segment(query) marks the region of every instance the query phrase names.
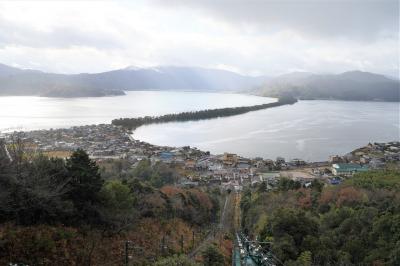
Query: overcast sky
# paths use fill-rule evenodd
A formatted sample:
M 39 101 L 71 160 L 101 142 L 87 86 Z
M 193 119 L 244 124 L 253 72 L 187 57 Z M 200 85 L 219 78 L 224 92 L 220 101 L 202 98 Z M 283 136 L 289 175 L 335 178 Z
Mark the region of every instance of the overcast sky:
M 250 75 L 273 75 L 295 71 L 303 71 L 336 73 L 356 69 L 398 76 L 399 70 L 399 0 L 352 0 L 274 1 L 258 0 L 149 0 L 145 1 L 43 1 L 20 1 L 0 2 L 0 63 L 21 67 L 61 73 L 99 72 L 130 66 L 147 67 L 159 65 L 181 65 L 209 67 L 231 70 Z

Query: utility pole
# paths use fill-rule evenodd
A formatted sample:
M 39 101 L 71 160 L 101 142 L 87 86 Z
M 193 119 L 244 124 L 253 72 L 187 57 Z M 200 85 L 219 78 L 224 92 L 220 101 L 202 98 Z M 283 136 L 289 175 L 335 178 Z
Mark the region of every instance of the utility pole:
M 165 237 L 164 235 L 161 241 L 161 256 L 165 255 L 164 254 L 165 248 Z
M 181 252 L 183 255 L 183 246 L 184 244 L 183 235 L 181 235 L 181 241 L 180 239 L 181 248 Z
M 124 263 L 125 266 L 128 266 L 129 260 L 129 245 L 131 242 L 129 241 L 125 241 L 125 247 L 124 252 L 125 256 Z

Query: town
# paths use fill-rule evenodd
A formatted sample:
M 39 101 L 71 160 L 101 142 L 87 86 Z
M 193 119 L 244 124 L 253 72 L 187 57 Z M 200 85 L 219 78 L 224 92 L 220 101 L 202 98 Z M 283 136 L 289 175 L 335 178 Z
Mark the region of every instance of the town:
M 0 140 L 6 148 L 18 139 L 24 143 L 25 148 L 36 152 L 40 152 L 51 157 L 67 158 L 75 150 L 79 148 L 85 150 L 91 158 L 100 163 L 111 160 L 123 160 L 128 163 L 130 168 L 135 168 L 141 160 L 147 159 L 153 164 L 159 162 L 165 163 L 171 167 L 181 170 L 181 176 L 176 185 L 186 187 L 194 187 L 202 185 L 213 186 L 220 186 L 226 189 L 240 191 L 243 186 L 249 185 L 253 186 L 264 181 L 268 189 L 273 189 L 281 178 L 288 178 L 307 188 L 316 179 L 328 185 L 338 185 L 346 178 L 351 177 L 354 173 L 376 169 L 381 169 L 389 165 L 400 165 L 400 142 L 396 141 L 385 143 L 370 143 L 366 146 L 355 150 L 342 156 L 334 155 L 321 162 L 307 162 L 301 159 L 294 159 L 287 161 L 283 157 L 278 157 L 274 160 L 261 158 L 245 158 L 235 154 L 229 153 L 214 155 L 196 148 L 187 146 L 178 148 L 154 145 L 137 140 L 132 137 L 132 132 L 121 127 L 109 124 L 100 124 L 59 129 L 41 130 L 4 134 Z

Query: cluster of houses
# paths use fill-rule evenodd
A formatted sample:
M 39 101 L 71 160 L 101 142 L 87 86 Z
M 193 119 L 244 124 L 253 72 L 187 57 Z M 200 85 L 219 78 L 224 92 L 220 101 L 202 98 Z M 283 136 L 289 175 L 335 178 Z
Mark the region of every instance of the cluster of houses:
M 340 183 L 341 178 L 347 178 L 352 176 L 356 173 L 376 169 L 382 169 L 388 164 L 397 164 L 400 160 L 400 141 L 392 141 L 394 142 L 382 143 L 370 143 L 366 146 L 355 150 L 343 156 L 334 155 L 329 158 L 329 162 L 331 163 L 331 171 L 333 176 L 330 179 L 331 184 L 336 184 Z
M 400 141 L 392 141 L 394 142 L 382 143 L 370 143 L 366 146 L 355 150 L 343 156 L 334 155 L 330 157 L 330 162 L 334 164 L 341 163 L 349 163 L 366 166 L 372 169 L 378 169 L 384 167 L 387 163 L 398 162 L 400 159 Z
M 201 151 L 195 148 L 185 147 L 177 148 L 157 146 L 144 142 L 133 139 L 129 132 L 119 127 L 109 124 L 102 124 L 98 125 L 93 125 L 74 127 L 63 129 L 40 130 L 25 132 L 16 132 L 5 135 L 5 142 L 9 144 L 18 139 L 24 143 L 26 148 L 36 151 L 47 152 L 64 152 L 67 158 L 74 150 L 79 148 L 85 150 L 91 158 L 100 161 L 110 159 L 125 159 L 129 161 L 133 164 L 143 159 L 149 159 L 153 162 L 162 161 L 166 163 L 174 163 L 183 165 L 187 162 L 186 159 L 190 158 L 194 161 L 201 157 L 203 157 L 209 153 Z
M 281 170 L 293 170 L 298 169 L 307 165 L 304 161 L 297 159 L 286 162 L 284 158 L 278 157 L 275 161 L 270 159 L 256 158 L 251 159 L 242 157 L 231 153 L 225 153 L 221 155 L 209 155 L 194 162 L 192 169 L 196 175 L 188 176 L 188 180 L 183 181 L 183 185 L 194 186 L 192 185 L 205 184 L 219 186 L 227 189 L 229 188 L 237 190 L 241 190 L 244 185 L 255 185 L 262 182 L 266 182 L 270 186 L 274 186 L 282 175 Z
M 231 153 L 225 153 L 221 155 L 215 155 L 187 146 L 178 148 L 154 145 L 134 139 L 131 133 L 120 127 L 108 124 L 75 127 L 64 129 L 40 130 L 27 132 L 17 135 L 32 149 L 48 152 L 71 152 L 79 148 L 86 150 L 90 157 L 99 161 L 110 159 L 124 159 L 129 161 L 133 168 L 141 160 L 148 159 L 153 163 L 162 162 L 180 168 L 186 173 L 179 185 L 186 186 L 195 186 L 202 184 L 221 186 L 240 190 L 243 185 L 253 185 L 264 181 L 270 186 L 274 186 L 281 177 L 288 177 L 299 182 L 304 186 L 310 185 L 313 179 L 317 178 L 333 185 L 340 183 L 343 178 L 350 177 L 355 173 L 383 167 L 388 163 L 400 161 L 400 142 L 378 143 L 369 144 L 344 156 L 331 156 L 327 162 L 318 162 L 308 163 L 300 159 L 293 159 L 287 162 L 284 158 L 278 156 L 275 160 L 259 158 L 248 159 Z M 5 136 L 5 142 L 12 142 L 16 134 Z
M 259 158 L 251 159 L 241 157 L 235 154 L 227 153 L 220 155 L 214 155 L 188 146 L 177 148 L 154 145 L 134 139 L 129 132 L 117 126 L 106 124 L 74 127 L 63 129 L 39 130 L 9 134 L 5 136 L 6 143 L 10 144 L 17 138 L 23 142 L 27 148 L 32 150 L 57 154 L 63 154 L 66 158 L 75 150 L 79 148 L 85 150 L 91 158 L 100 161 L 112 159 L 126 159 L 134 166 L 143 159 L 148 159 L 153 163 L 162 162 L 182 169 L 187 173 L 181 184 L 185 186 L 192 186 L 200 184 L 217 185 L 224 185 L 234 187 L 239 187 L 245 184 L 252 184 L 263 181 L 262 172 L 296 167 L 306 163 L 300 160 L 294 160 L 290 162 L 285 162 L 284 158 L 279 157 L 276 161 Z
M 121 135 L 118 129 L 110 125 L 103 124 L 101 125 L 94 125 L 74 127 L 62 129 L 39 130 L 24 132 L 15 132 L 6 135 L 6 140 L 9 144 L 17 139 L 21 139 L 26 148 L 39 151 L 48 152 L 57 152 L 64 151 L 67 155 L 71 152 L 79 148 L 86 150 L 92 157 L 101 157 L 118 158 L 128 151 L 131 145 L 129 138 L 125 135 Z

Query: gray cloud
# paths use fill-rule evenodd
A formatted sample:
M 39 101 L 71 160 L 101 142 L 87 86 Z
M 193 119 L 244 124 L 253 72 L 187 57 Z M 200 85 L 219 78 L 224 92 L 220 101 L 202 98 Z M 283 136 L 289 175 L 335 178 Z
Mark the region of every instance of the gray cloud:
M 327 0 L 300 1 L 292 0 L 269 1 L 241 0 L 153 0 L 149 1 L 49 2 L 0 2 L 0 63 L 35 68 L 48 71 L 69 73 L 105 71 L 130 65 L 144 66 L 163 65 L 188 65 L 231 69 L 246 74 L 279 74 L 296 70 L 316 72 L 338 72 L 357 69 L 397 76 L 399 70 L 398 1 Z
M 9 45 L 24 46 L 38 48 L 69 48 L 75 46 L 94 47 L 98 49 L 113 49 L 124 48 L 121 41 L 119 40 L 119 36 L 99 30 L 97 31 L 86 31 L 77 27 L 59 26 L 54 26 L 51 30 L 45 31 L 36 29 L 25 24 L 23 25 L 5 19 L 0 16 L 0 47 Z
M 286 29 L 295 30 L 310 36 L 327 38 L 332 37 L 341 37 L 361 41 L 369 41 L 383 37 L 398 38 L 399 34 L 399 0 L 306 0 L 302 1 L 290 0 L 214 0 L 155 0 L 160 4 L 173 8 L 181 7 L 192 8 L 206 12 L 218 19 L 223 19 L 231 23 L 242 24 L 252 24 L 258 27 L 259 31 L 266 33 Z

